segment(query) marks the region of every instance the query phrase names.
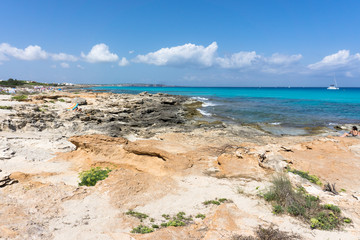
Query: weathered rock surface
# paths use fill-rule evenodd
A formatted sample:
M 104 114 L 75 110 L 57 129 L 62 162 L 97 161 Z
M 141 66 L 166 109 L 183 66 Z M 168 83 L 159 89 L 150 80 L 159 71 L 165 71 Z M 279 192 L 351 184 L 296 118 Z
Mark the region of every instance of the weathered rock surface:
M 258 224 L 266 227 L 273 224 L 281 230 L 297 234 L 306 239 L 358 239 L 360 226 L 359 152 L 360 140 L 355 138 L 293 137 L 274 137 L 248 127 L 238 126 L 195 127 L 188 118 L 189 114 L 184 106 L 187 100 L 167 95 L 143 93 L 137 96 L 104 94 L 63 94 L 51 98 L 42 97 L 20 105 L 3 117 L 0 134 L 0 155 L 0 168 L 4 173 L 4 182 L 19 181 L 15 184 L 5 184 L 0 190 L 0 239 L 206 239 L 231 239 L 236 235 L 253 236 Z M 273 174 L 281 171 L 285 165 L 317 175 L 322 181 L 336 184 L 339 194 L 334 195 L 290 172 L 289 177 L 294 184 L 301 185 L 310 193 L 319 197 L 323 203 L 330 203 L 340 206 L 344 215 L 352 219 L 353 223 L 344 227 L 341 231 L 325 231 L 313 230 L 298 219 L 285 215 L 279 216 L 272 214 L 272 206 L 264 201 L 259 195 L 265 191 Z M 140 234 L 130 233 L 133 228 L 141 224 L 149 226 L 166 222 L 162 214 L 175 215 L 181 211 L 194 218 L 188 226 L 161 228 L 150 234 Z M 112 168 L 109 177 L 92 187 L 78 186 L 78 173 L 92 167 Z M 87 104 L 81 106 L 83 112 L 70 112 L 65 110 L 75 97 L 86 98 Z M 150 216 L 142 221 L 125 213 L 130 209 Z M 219 205 L 203 205 L 204 201 L 225 198 L 231 200 Z M 200 213 L 207 216 L 203 219 L 193 217 Z M 50 99 L 61 99 L 65 100 L 52 103 Z
M 158 128 L 173 126 L 177 128 L 180 124 L 185 129 L 188 114 L 184 104 L 193 101 L 181 96 L 172 96 L 164 94 L 149 94 L 145 93 L 138 95 L 94 94 L 88 93 L 86 95 L 66 94 L 41 95 L 32 97 L 30 102 L 14 107 L 15 112 L 10 114 L 6 117 L 0 118 L 0 130 L 7 131 L 37 131 L 52 130 L 61 131 L 70 136 L 76 133 L 92 132 L 103 133 L 112 136 L 123 136 L 130 133 L 140 133 L 148 137 L 154 134 Z M 82 112 L 67 111 L 68 103 L 74 102 L 80 104 Z M 66 103 L 64 99 L 68 99 Z

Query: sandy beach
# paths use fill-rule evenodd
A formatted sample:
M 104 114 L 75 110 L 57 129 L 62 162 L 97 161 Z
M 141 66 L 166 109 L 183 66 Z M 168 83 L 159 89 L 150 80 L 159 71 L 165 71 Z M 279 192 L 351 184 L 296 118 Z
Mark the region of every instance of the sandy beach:
M 202 103 L 182 96 L 143 93 L 136 95 L 79 91 L 79 93 L 61 92 L 51 92 L 29 96 L 28 100 L 19 102 L 11 99 L 11 95 L 0 95 L 0 106 L 8 106 L 12 109 L 0 109 L 0 239 L 208 239 L 243 239 L 239 237 L 255 236 L 258 226 L 270 227 L 296 235 L 303 239 L 359 239 L 360 229 L 360 139 L 355 137 L 341 138 L 332 134 L 304 136 L 275 136 L 248 126 L 203 121 L 198 108 Z M 273 177 L 280 173 L 286 174 L 294 186 L 303 187 L 307 193 L 319 197 L 321 203 L 337 205 L 341 210 L 341 215 L 352 220 L 350 224 L 342 224 L 339 229 L 328 231 L 312 229 L 306 221 L 288 214 L 277 215 L 273 213 L 273 204 L 265 201 L 263 195 L 271 184 Z M 79 174 L 94 167 L 107 168 L 112 170 L 107 178 L 93 186 L 79 186 Z M 185 226 L 160 227 L 167 221 L 165 215 L 174 216 L 180 212 L 192 217 Z M 317 185 L 285 169 L 297 169 L 318 177 L 324 185 Z M 150 233 L 144 234 L 130 233 L 138 225 L 161 226 Z M 323 190 L 326 183 L 335 184 L 338 194 Z M 129 210 L 148 215 L 143 220 L 128 214 Z M 204 201 L 226 199 L 220 204 L 204 205 Z M 66 110 L 73 103 L 78 103 L 80 111 Z M 199 213 L 205 216 L 196 218 Z

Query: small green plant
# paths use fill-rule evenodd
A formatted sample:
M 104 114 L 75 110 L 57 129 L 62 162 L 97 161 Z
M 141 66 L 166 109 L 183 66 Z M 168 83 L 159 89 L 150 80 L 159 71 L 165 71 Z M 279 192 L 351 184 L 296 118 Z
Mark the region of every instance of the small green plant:
M 257 190 L 261 187 L 257 186 L 256 189 Z
M 203 202 L 204 205 L 208 205 L 212 204 L 216 205 L 220 205 L 220 202 L 216 200 L 210 200 Z
M 339 191 L 342 192 L 346 192 L 346 189 L 343 189 L 343 188 Z
M 95 186 L 97 182 L 105 179 L 108 177 L 108 173 L 112 171 L 112 170 L 108 168 L 104 169 L 99 168 L 101 167 L 98 167 L 94 168 L 89 169 L 91 170 L 84 171 L 79 174 L 80 181 L 79 186 Z
M 310 175 L 308 174 L 310 173 L 299 170 L 289 168 L 288 171 L 298 175 L 310 181 L 311 182 L 321 186 L 322 184 L 322 183 L 318 177 L 314 175 Z
M 330 204 L 326 204 L 322 207 L 324 207 L 324 209 L 326 209 L 330 210 L 335 213 L 339 213 L 341 212 L 340 208 L 334 205 Z
M 192 222 L 194 220 L 190 217 L 192 216 L 187 217 L 184 215 L 187 215 L 183 212 L 180 212 L 173 216 L 171 219 L 169 215 L 163 214 L 163 216 L 166 220 L 170 220 L 164 223 L 161 223 L 161 226 L 164 227 L 174 226 L 175 227 L 184 226 Z
M 142 220 L 147 218 L 149 216 L 143 213 L 137 212 L 136 212 L 130 209 L 130 211 L 129 209 L 127 213 L 126 211 L 126 215 L 130 215 L 139 219 L 142 221 Z
M 28 96 L 26 95 L 16 95 L 12 97 L 13 100 L 20 101 L 24 101 L 28 99 Z
M 154 230 L 153 228 L 149 228 L 149 227 L 142 225 L 140 225 L 132 229 L 131 233 L 137 233 L 144 234 L 153 232 Z
M 166 224 L 167 227 L 172 226 L 177 227 L 181 226 L 185 226 L 186 225 L 183 221 L 176 219 L 175 220 L 171 220 L 168 222 Z
M 231 200 L 224 198 L 217 199 L 217 197 L 215 200 L 211 200 L 205 201 L 202 203 L 205 205 L 209 205 L 211 204 L 216 205 L 220 205 L 222 203 L 228 202 L 232 202 Z
M 159 228 L 159 226 L 155 224 L 154 225 L 153 223 L 152 228 L 156 229 L 154 228 Z
M 64 99 L 58 99 L 58 101 L 62 102 L 66 102 L 65 101 Z
M 282 206 L 278 205 L 274 205 L 273 208 L 273 213 L 276 214 L 281 214 L 284 212 L 284 208 L 283 210 Z
M 343 220 L 345 224 L 346 222 L 348 224 L 352 222 L 352 220 L 348 218 L 344 218 Z
M 55 102 L 56 101 L 53 100 L 49 101 L 49 102 L 54 104 Z
M 0 109 L 9 110 L 13 109 L 13 107 L 11 106 L 0 106 Z
M 207 217 L 203 214 L 198 214 L 194 217 L 197 218 L 205 219 L 203 218 Z

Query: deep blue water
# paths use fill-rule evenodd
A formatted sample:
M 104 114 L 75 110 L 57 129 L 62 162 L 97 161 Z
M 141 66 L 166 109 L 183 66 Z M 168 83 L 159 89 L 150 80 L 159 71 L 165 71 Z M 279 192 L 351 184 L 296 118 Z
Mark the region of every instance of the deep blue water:
M 205 103 L 201 111 L 211 118 L 240 123 L 250 123 L 280 125 L 284 127 L 305 127 L 332 126 L 337 124 L 352 123 L 360 123 L 360 88 L 341 88 L 338 90 L 328 90 L 325 88 L 259 88 L 195 87 L 97 87 L 92 89 L 110 91 L 116 93 L 125 93 L 136 94 L 146 91 L 150 93 L 155 93 L 159 92 L 177 95 L 184 95 L 197 98 Z

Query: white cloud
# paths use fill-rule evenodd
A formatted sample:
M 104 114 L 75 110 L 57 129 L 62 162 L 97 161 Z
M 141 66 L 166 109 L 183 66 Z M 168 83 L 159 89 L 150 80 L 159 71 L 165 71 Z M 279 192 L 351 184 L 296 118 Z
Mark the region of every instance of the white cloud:
M 78 58 L 72 55 L 67 54 L 63 53 L 58 53 L 60 54 L 51 54 L 52 59 L 56 61 L 72 61 L 74 62 L 78 60 Z
M 64 63 L 60 63 L 60 66 L 63 68 L 68 68 L 71 66 L 67 63 L 63 62 Z
M 129 53 L 129 54 L 133 54 L 135 51 L 134 50 L 130 50 Z
M 54 64 L 50 66 L 52 67 L 50 68 L 54 68 L 54 69 L 58 67 Z
M 92 47 L 91 51 L 86 55 L 82 52 L 81 55 L 85 60 L 92 63 L 99 62 L 113 62 L 118 60 L 118 56 L 116 54 L 112 53 L 109 51 L 109 47 L 105 44 L 101 43 L 102 44 L 98 44 Z
M 163 48 L 155 52 L 152 52 L 145 55 L 139 55 L 132 61 L 139 63 L 153 64 L 159 66 L 166 66 L 164 65 L 174 66 L 189 65 L 191 64 L 201 66 L 209 67 L 213 65 L 214 56 L 218 48 L 217 44 L 218 43 L 214 42 L 207 47 L 206 47 L 189 43 L 179 46 L 168 48 Z
M 343 67 L 353 67 L 355 63 L 358 67 L 359 66 L 360 60 L 360 54 L 358 53 L 351 55 L 349 50 L 341 50 L 336 53 L 325 57 L 320 61 L 316 63 L 308 65 L 308 69 L 309 68 L 313 70 L 331 69 L 335 69 Z
M 84 67 L 79 64 L 78 63 L 77 68 L 83 69 L 81 70 L 86 69 Z
M 124 57 L 120 60 L 119 65 L 120 66 L 125 66 L 129 65 L 129 61 Z
M 226 57 L 222 58 L 220 57 L 216 58 L 216 62 L 218 63 L 220 67 L 225 68 L 241 68 L 250 66 L 262 57 L 259 55 L 257 55 L 255 51 L 251 51 L 253 52 L 240 52 L 232 54 L 230 57 Z
M 25 60 L 33 60 L 44 59 L 48 58 L 48 53 L 41 49 L 41 47 L 36 45 L 35 46 L 31 45 L 30 45 L 24 49 L 19 49 L 10 45 L 6 43 L 2 43 L 1 45 L 0 43 L 0 54 L 3 55 L 11 56 L 18 59 Z
M 266 59 L 266 63 L 267 62 L 271 64 L 280 65 L 288 65 L 299 61 L 302 57 L 302 55 L 301 54 L 293 55 L 287 56 L 289 55 L 283 55 L 278 53 L 274 53 L 271 57 Z

